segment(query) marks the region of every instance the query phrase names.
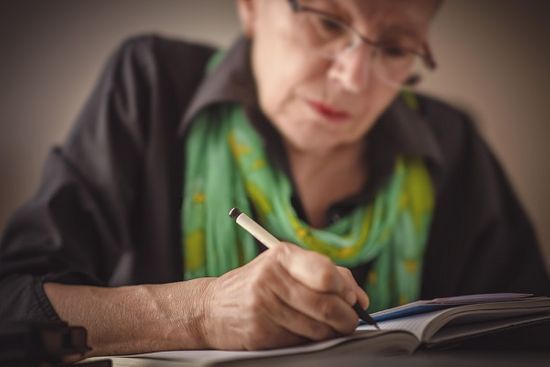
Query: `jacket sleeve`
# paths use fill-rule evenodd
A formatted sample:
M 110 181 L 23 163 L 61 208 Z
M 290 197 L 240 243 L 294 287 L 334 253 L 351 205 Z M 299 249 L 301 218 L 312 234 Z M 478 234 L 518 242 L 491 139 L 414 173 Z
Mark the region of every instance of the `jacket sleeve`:
M 465 294 L 496 292 L 524 292 L 550 296 L 550 283 L 535 232 L 499 163 L 468 117 L 455 111 L 449 118 L 453 120 L 450 125 L 434 124 L 434 131 L 440 141 L 445 163 L 443 168 L 436 174 L 438 189 L 435 213 L 425 258 L 422 297 L 427 298 Z M 436 104 L 431 111 L 433 116 L 445 116 Z
M 51 151 L 47 158 L 39 188 L 32 199 L 15 212 L 4 231 L 0 245 L 0 320 L 54 320 L 58 318 L 43 291 L 43 282 L 50 281 L 72 284 L 117 285 L 132 283 L 132 249 L 135 243 L 131 232 L 136 220 L 135 213 L 144 173 L 143 162 L 148 160 L 151 122 L 155 113 L 184 104 L 180 95 L 167 98 L 159 94 L 174 92 L 175 86 L 167 84 L 161 85 L 161 73 L 158 59 L 167 55 L 157 49 L 174 48 L 156 36 L 140 36 L 124 42 L 108 61 L 92 93 L 81 112 L 65 143 Z M 188 55 L 192 47 L 178 47 L 178 54 Z M 161 100 L 179 100 L 170 106 L 161 105 Z M 174 67 L 175 61 L 166 68 L 184 72 L 185 68 Z M 174 116 L 181 114 L 182 110 L 173 112 Z

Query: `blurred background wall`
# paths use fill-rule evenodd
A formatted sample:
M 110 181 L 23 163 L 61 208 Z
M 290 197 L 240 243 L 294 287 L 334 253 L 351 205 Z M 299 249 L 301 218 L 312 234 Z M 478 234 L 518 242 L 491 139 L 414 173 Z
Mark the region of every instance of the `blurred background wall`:
M 11 212 L 32 194 L 36 188 L 46 153 L 53 145 L 62 141 L 78 111 L 88 94 L 106 58 L 125 37 L 139 33 L 154 32 L 227 46 L 240 33 L 233 0 L 50 0 L 46 1 L 2 0 L 0 7 L 0 230 L 4 226 Z M 550 0 L 446 0 L 433 26 L 432 43 L 439 65 L 438 73 L 422 88 L 466 110 L 478 120 L 480 129 L 502 162 L 514 186 L 536 226 L 549 265 L 550 261 L 550 166 L 547 161 L 550 156 L 550 49 L 548 42 L 550 31 Z

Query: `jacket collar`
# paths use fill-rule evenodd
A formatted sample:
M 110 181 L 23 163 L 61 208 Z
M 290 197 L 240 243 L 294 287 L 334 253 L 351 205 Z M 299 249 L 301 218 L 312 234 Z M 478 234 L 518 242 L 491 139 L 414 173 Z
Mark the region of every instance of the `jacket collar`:
M 240 37 L 226 53 L 218 66 L 206 74 L 182 119 L 178 132 L 182 134 L 199 111 L 211 105 L 226 102 L 234 102 L 243 104 L 246 107 L 253 107 L 256 103 L 256 90 L 249 58 L 250 52 L 250 41 L 244 37 Z
M 404 100 L 402 96 L 398 96 L 388 108 L 377 124 L 383 132 L 384 139 L 387 139 L 393 143 L 396 153 L 408 156 L 423 157 L 428 159 L 437 165 L 443 164 L 443 155 L 438 142 L 425 116 L 423 116 L 421 111 L 411 109 Z

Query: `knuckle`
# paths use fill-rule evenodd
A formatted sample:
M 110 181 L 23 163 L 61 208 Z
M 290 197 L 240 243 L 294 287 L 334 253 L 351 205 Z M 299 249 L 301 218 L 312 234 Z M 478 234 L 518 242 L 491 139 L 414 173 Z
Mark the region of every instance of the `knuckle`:
M 273 256 L 279 255 L 285 251 L 287 251 L 283 248 L 285 248 L 285 244 L 281 242 L 279 246 L 275 246 L 269 249 L 269 251 L 265 251 L 268 253 Z
M 343 276 L 347 278 L 345 279 L 354 279 L 353 276 L 353 275 L 350 269 L 345 267 L 341 267 L 340 270 Z
M 285 264 L 287 260 L 291 256 L 292 247 L 293 246 L 287 243 L 281 243 L 280 245 L 276 246 L 275 246 L 268 251 L 270 260 L 270 264 L 274 265 L 274 264 L 278 263 L 281 264 Z
M 248 278 L 248 285 L 247 287 L 250 293 L 254 294 L 258 287 L 262 286 L 264 281 L 263 282 L 263 277 L 262 272 L 258 272 L 256 273 L 250 274 Z
M 334 306 L 332 302 L 328 299 L 324 298 L 318 302 L 319 308 L 319 312 L 322 319 L 323 320 L 331 320 L 334 316 Z
M 320 265 L 321 266 L 330 268 L 331 270 L 335 267 L 331 260 L 328 256 L 321 254 L 317 253 L 313 253 L 314 255 L 318 257 Z
M 251 313 L 255 316 L 259 314 L 262 310 L 264 305 L 263 306 L 263 301 L 259 296 L 255 295 L 250 299 L 250 300 L 248 304 L 248 308 Z
M 245 281 L 252 286 L 252 290 L 257 289 L 263 289 L 268 286 L 269 280 L 272 276 L 273 266 L 273 262 L 269 261 L 264 262 L 258 270 L 248 275 L 248 279 Z
M 334 277 L 333 266 L 329 263 L 322 263 L 324 264 L 320 264 L 318 271 L 319 286 L 324 290 L 331 290 L 334 284 Z
M 279 255 L 283 254 L 287 254 L 292 251 L 295 246 L 289 243 L 285 242 L 281 242 L 278 246 L 274 246 L 271 250 L 275 254 L 279 254 Z

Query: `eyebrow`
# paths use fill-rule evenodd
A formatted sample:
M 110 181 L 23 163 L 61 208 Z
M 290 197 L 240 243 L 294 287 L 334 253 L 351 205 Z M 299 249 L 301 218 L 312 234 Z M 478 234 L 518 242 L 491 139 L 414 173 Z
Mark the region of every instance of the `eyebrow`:
M 367 22 L 375 33 L 377 38 L 392 36 L 406 36 L 411 38 L 420 42 L 425 42 L 426 34 L 422 31 L 422 27 L 418 25 L 408 16 L 400 16 L 398 20 L 393 20 L 384 14 L 380 14 L 375 18 Z
M 361 13 L 360 8 L 355 2 L 349 2 L 350 6 L 343 6 L 339 1 L 332 1 L 320 2 L 312 0 L 304 0 L 301 4 L 305 7 L 316 11 L 341 22 L 359 31 L 357 27 L 353 24 L 361 18 L 357 14 Z M 385 24 L 383 21 L 379 23 L 375 21 L 373 22 L 367 21 L 367 23 L 374 23 L 380 32 L 377 38 L 378 39 L 393 35 L 406 35 L 412 39 L 422 43 L 425 42 L 423 33 L 416 30 L 414 26 L 403 25 L 402 22 L 397 23 Z M 362 31 L 359 33 L 365 35 Z
M 304 7 L 312 9 L 325 15 L 345 23 L 349 24 L 352 19 L 349 15 L 350 11 L 343 6 L 340 2 L 336 1 L 318 2 L 310 0 L 306 0 L 301 2 L 300 2 Z
M 412 27 L 407 27 L 400 24 L 391 24 L 393 25 L 386 26 L 382 25 L 382 34 L 389 35 L 406 35 L 418 40 L 421 41 L 423 40 L 424 36 L 423 34 Z

